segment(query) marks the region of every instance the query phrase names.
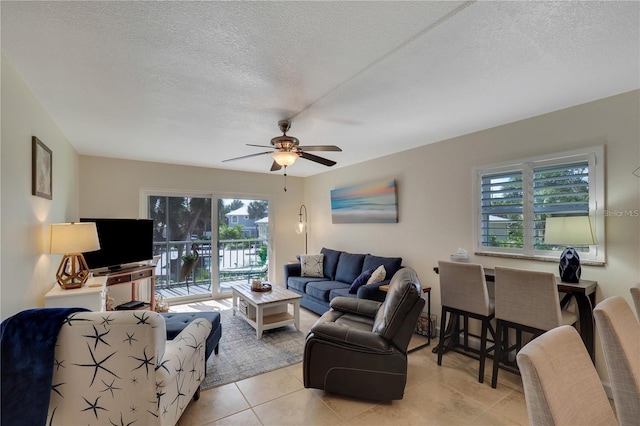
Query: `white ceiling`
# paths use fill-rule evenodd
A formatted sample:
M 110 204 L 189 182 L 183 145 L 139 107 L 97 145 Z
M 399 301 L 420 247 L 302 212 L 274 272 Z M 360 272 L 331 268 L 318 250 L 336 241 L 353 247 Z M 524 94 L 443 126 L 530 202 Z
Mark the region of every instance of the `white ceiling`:
M 1 50 L 21 75 L 80 154 L 132 159 L 268 173 L 272 160 L 268 155 L 228 163 L 220 160 L 265 151 L 245 144 L 269 145 L 271 138 L 279 135 L 277 120 L 292 117 L 291 134 L 303 145 L 336 144 L 344 151 L 315 153 L 338 162 L 336 168 L 639 88 L 640 84 L 640 2 L 146 2 L 1 2 Z M 308 176 L 326 171 L 327 167 L 301 159 L 288 169 L 289 175 Z

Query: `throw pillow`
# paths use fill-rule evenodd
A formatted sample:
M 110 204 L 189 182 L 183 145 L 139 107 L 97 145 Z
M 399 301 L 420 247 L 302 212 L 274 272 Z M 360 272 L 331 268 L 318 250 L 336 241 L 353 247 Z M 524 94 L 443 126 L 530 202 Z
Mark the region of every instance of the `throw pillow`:
M 363 272 L 354 280 L 349 289 L 349 293 L 352 294 L 356 294 L 358 290 L 358 288 L 366 284 L 373 272 L 373 270 L 367 270 Z
M 300 255 L 301 269 L 301 276 L 306 277 L 323 277 L 323 254 L 318 254 L 316 255 Z
M 385 265 L 380 265 L 372 274 L 367 283 L 368 284 L 380 282 L 386 279 L 386 270 L 384 266 Z

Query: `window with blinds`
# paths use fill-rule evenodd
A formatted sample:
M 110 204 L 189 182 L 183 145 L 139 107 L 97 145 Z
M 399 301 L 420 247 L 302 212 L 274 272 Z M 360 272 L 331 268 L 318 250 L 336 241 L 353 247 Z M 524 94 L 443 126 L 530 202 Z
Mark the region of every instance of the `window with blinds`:
M 523 248 L 523 178 L 521 170 L 504 173 L 482 175 L 481 201 L 482 211 L 481 225 L 482 233 L 481 237 L 483 246 L 492 247 Z
M 604 222 L 602 214 L 598 214 L 603 205 L 603 175 L 602 166 L 603 146 L 584 150 L 539 157 L 504 163 L 474 169 L 476 194 L 475 199 L 475 240 L 476 252 L 483 254 L 495 254 L 535 257 L 557 257 L 564 247 L 544 244 L 545 221 L 549 217 L 589 216 L 594 226 L 599 243 L 593 246 L 575 247 L 586 260 L 604 261 Z

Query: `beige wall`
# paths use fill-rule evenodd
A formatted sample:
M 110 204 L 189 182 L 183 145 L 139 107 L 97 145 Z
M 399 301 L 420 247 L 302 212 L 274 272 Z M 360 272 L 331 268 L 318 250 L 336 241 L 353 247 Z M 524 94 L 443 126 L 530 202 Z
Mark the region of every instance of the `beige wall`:
M 471 134 L 311 177 L 305 180 L 305 203 L 309 209 L 311 225 L 310 252 L 321 250 L 323 246 L 355 252 L 403 256 L 405 265 L 415 268 L 423 283 L 432 285 L 432 312 L 440 313 L 439 280 L 433 269 L 439 259 L 446 259 L 460 247 L 472 252 L 472 167 L 479 165 L 604 144 L 606 161 L 606 210 L 640 210 L 640 179 L 632 174 L 640 164 L 639 95 L 636 91 L 499 127 Z M 598 281 L 597 301 L 613 295 L 621 295 L 631 304 L 629 286 L 640 279 L 640 217 L 607 217 L 605 221 L 607 260 L 605 267 L 583 267 L 582 277 Z M 330 189 L 381 179 L 397 179 L 399 212 L 399 224 L 331 224 Z M 557 272 L 557 263 L 526 261 L 473 255 L 472 260 L 490 267 L 500 265 Z M 597 367 L 602 376 L 606 375 L 603 358 L 597 341 Z
M 215 169 L 84 156 L 80 156 L 80 217 L 136 218 L 145 216 L 140 210 L 141 191 L 147 189 L 174 191 L 191 191 L 218 196 L 236 198 L 267 197 L 270 201 L 270 215 L 274 219 L 272 241 L 274 242 L 270 260 L 271 264 L 270 279 L 281 283 L 283 265 L 292 259 L 304 249 L 304 238 L 294 233 L 294 226 L 298 219 L 299 207 L 303 198 L 303 179 L 287 176 L 287 192 L 283 190 L 284 178 L 282 173 L 264 174 L 226 171 Z
M 77 209 L 78 156 L 63 134 L 3 54 L 1 61 L 1 209 L 0 289 L 1 297 L 0 317 L 4 319 L 24 309 L 43 306 L 45 293 L 52 287 L 55 280 L 55 273 L 62 255 L 49 255 L 44 251 L 47 224 L 77 220 Z M 36 136 L 53 151 L 53 201 L 31 195 L 31 136 Z

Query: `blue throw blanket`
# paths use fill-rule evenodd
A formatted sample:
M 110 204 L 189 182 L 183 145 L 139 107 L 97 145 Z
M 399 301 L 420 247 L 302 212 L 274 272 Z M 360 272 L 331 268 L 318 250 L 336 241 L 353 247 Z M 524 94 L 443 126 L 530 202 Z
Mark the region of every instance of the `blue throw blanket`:
M 45 425 L 47 416 L 51 390 L 56 341 L 60 328 L 67 316 L 75 312 L 88 310 L 81 308 L 50 308 L 26 310 L 11 317 L 2 322 L 0 332 L 1 370 L 1 414 L 0 425 Z

